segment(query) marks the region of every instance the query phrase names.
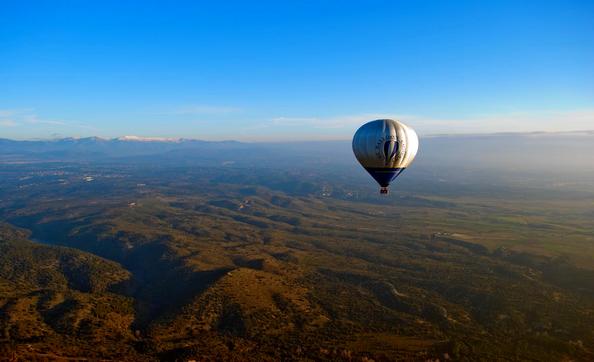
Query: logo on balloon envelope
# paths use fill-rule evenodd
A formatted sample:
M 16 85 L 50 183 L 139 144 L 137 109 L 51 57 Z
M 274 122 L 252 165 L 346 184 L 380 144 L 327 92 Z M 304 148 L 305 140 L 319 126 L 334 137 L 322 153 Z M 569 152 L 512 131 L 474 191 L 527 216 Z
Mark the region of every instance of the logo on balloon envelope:
M 399 143 L 396 138 L 396 136 L 390 136 L 386 137 L 382 137 L 377 141 L 375 149 L 375 153 L 378 158 L 384 161 L 385 166 L 389 166 L 391 162 L 394 158 L 398 152 L 399 148 Z

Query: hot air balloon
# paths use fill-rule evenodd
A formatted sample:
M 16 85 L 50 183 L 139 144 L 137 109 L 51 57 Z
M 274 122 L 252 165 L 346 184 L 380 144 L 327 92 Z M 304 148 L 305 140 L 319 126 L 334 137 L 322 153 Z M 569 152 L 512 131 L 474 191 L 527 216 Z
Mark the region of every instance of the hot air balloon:
M 352 146 L 355 156 L 359 162 L 365 169 L 379 184 L 381 194 L 388 194 L 388 187 L 392 181 L 404 171 L 412 162 L 418 150 L 418 137 L 413 129 L 398 121 L 389 119 L 379 119 L 367 123 L 361 126 L 356 132 L 353 138 Z

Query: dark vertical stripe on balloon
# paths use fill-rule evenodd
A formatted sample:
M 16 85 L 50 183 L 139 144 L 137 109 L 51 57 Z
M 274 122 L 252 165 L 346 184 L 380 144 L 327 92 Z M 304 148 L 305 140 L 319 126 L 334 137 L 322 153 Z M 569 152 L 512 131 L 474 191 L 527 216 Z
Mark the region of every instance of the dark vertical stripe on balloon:
M 385 163 L 386 167 L 388 165 L 391 157 L 390 152 L 390 147 L 391 141 L 385 141 L 384 143 L 383 152 L 384 150 Z
M 397 141 L 394 143 L 394 147 L 391 155 L 390 158 L 391 159 L 395 157 L 399 149 L 399 144 Z

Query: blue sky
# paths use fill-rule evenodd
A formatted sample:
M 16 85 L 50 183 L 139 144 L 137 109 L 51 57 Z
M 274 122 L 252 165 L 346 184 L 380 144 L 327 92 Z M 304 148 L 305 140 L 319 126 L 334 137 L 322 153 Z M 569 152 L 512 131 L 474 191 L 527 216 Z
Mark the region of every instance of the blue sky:
M 114 137 L 126 135 L 212 139 L 269 140 L 348 139 L 363 121 L 381 117 L 395 117 L 416 128 L 421 134 L 520 131 L 554 131 L 594 129 L 594 2 L 590 1 L 408 1 L 246 1 L 242 2 L 124 1 L 0 1 L 0 137 L 21 139 L 90 136 Z

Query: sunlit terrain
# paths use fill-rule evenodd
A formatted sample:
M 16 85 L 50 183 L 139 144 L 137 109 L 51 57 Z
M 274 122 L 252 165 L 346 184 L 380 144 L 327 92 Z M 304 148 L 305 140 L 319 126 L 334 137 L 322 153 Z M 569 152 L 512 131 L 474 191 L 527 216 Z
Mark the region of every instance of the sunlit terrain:
M 184 142 L 151 142 L 80 139 L 26 143 L 1 140 L 0 187 L 0 315 L 2 355 L 16 353 L 24 359 L 81 357 L 120 360 L 185 360 L 202 358 L 248 360 L 345 360 L 476 359 L 587 360 L 594 358 L 594 173 L 590 158 L 594 141 L 592 134 L 449 136 L 421 139 L 422 149 L 414 166 L 399 178 L 388 197 L 379 196 L 377 188 L 351 157 L 349 142 L 267 144 Z

